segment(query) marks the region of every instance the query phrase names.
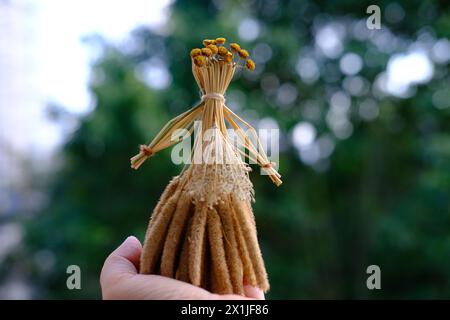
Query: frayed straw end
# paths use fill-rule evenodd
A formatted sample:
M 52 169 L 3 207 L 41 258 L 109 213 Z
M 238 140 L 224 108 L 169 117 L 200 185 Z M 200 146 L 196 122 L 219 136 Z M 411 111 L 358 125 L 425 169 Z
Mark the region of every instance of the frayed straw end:
M 131 168 L 138 170 L 137 169 L 146 161 L 148 157 L 140 153 L 140 154 L 137 155 L 130 159 L 131 164 Z
M 282 181 L 282 180 L 277 177 L 273 178 L 272 179 L 272 180 L 275 184 L 278 188 L 283 182 Z
M 148 146 L 144 145 L 141 145 L 139 154 L 138 154 L 130 159 L 131 164 L 131 168 L 136 169 L 138 169 L 145 161 L 146 160 L 154 154 L 153 150 Z
M 278 187 L 282 184 L 282 181 L 277 175 L 271 174 L 269 176 L 272 182 Z
M 282 184 L 281 175 L 272 167 L 277 164 L 273 163 L 275 162 L 269 162 L 262 165 L 261 166 L 268 174 L 273 183 L 278 187 L 279 186 Z

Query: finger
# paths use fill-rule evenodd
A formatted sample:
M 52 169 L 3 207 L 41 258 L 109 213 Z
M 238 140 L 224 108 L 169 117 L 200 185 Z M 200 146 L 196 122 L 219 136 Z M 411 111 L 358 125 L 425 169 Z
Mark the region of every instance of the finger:
M 246 297 L 252 298 L 260 300 L 265 300 L 265 296 L 262 290 L 256 287 L 249 285 L 244 285 L 244 293 Z
M 215 295 L 201 288 L 182 281 L 158 275 L 146 275 L 139 274 L 129 278 L 124 285 L 126 285 L 125 291 L 129 292 L 128 299 L 143 300 L 152 299 L 163 300 L 197 300 L 214 299 Z
M 140 242 L 137 238 L 133 236 L 128 236 L 125 240 L 112 254 L 126 259 L 127 260 L 133 263 L 134 266 L 137 270 L 139 267 L 140 257 L 142 249 L 142 246 Z
M 114 251 L 110 254 L 106 260 L 102 269 L 100 278 L 100 282 L 103 283 L 108 279 L 112 277 L 119 277 L 124 274 L 130 274 L 132 275 L 138 273 L 138 268 L 140 256 L 142 250 L 142 246 L 137 238 L 133 236 L 130 236 Z

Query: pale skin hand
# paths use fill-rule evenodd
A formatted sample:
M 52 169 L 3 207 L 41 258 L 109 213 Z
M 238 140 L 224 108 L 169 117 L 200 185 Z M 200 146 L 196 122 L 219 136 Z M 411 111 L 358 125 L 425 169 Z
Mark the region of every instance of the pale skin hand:
M 178 280 L 156 275 L 142 275 L 138 273 L 139 261 L 142 249 L 142 245 L 136 237 L 130 236 L 114 251 L 106 259 L 100 275 L 100 281 L 103 299 L 151 300 L 182 299 L 202 300 L 259 299 L 264 300 L 264 293 L 259 289 L 248 285 L 244 285 L 245 297 L 238 295 L 222 295 L 214 294 L 203 289 Z

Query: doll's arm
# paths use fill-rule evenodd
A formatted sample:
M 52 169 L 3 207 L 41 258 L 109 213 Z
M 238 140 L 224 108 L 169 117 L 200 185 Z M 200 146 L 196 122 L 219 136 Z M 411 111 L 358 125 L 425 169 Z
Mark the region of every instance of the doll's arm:
M 272 181 L 278 186 L 282 184 L 281 176 L 276 170 L 273 166 L 272 162 L 269 161 L 263 147 L 257 134 L 254 128 L 248 123 L 237 115 L 230 109 L 224 105 L 224 115 L 226 120 L 233 128 L 236 132 L 240 139 L 239 143 L 246 149 L 250 152 L 246 157 L 255 162 L 265 170 L 269 176 Z M 239 125 L 238 122 L 242 123 L 247 129 L 248 134 L 253 138 L 257 145 L 256 147 L 248 136 Z
M 196 106 L 170 120 L 160 131 L 150 144 L 140 146 L 140 152 L 130 159 L 132 169 L 138 169 L 142 164 L 142 163 L 154 154 L 173 145 L 188 137 L 192 134 L 194 121 L 202 110 L 204 104 L 202 102 Z M 181 129 L 187 130 L 186 134 L 174 140 L 172 138 L 173 133 Z

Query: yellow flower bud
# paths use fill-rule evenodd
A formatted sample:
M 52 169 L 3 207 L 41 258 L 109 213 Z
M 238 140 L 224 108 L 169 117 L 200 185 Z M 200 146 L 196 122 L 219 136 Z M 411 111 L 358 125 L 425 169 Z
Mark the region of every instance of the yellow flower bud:
M 226 55 L 228 51 L 226 47 L 221 46 L 219 47 L 218 48 L 218 54 L 222 56 L 225 56 Z
M 253 71 L 255 68 L 255 64 L 253 60 L 249 59 L 246 62 L 246 66 L 249 70 Z
M 201 55 L 202 52 L 201 51 L 199 48 L 195 48 L 191 50 L 190 55 L 191 57 L 195 57 L 196 56 Z
M 233 52 L 239 52 L 240 49 L 241 51 L 240 45 L 236 43 L 232 43 L 231 42 L 230 47 Z
M 213 54 L 217 54 L 218 52 L 218 47 L 216 45 L 212 44 L 208 45 L 207 48 L 209 48 L 212 52 Z
M 241 58 L 245 59 L 249 57 L 249 55 L 248 51 L 244 49 L 240 49 L 238 52 L 238 54 Z
M 207 39 L 203 40 L 203 43 L 205 47 L 206 47 L 211 44 L 215 44 L 215 40 L 214 40 Z
M 193 59 L 194 63 L 197 67 L 202 67 L 206 62 L 206 58 L 204 56 L 200 55 L 199 56 L 195 56 Z
M 211 57 L 213 54 L 212 50 L 208 48 L 202 48 L 201 51 L 204 56 Z
M 230 63 L 234 62 L 233 61 L 233 53 L 231 52 L 227 52 L 227 53 L 224 58 L 225 62 Z
M 226 39 L 222 37 L 218 37 L 220 38 L 216 38 L 215 43 L 219 45 L 223 45 L 226 41 Z

